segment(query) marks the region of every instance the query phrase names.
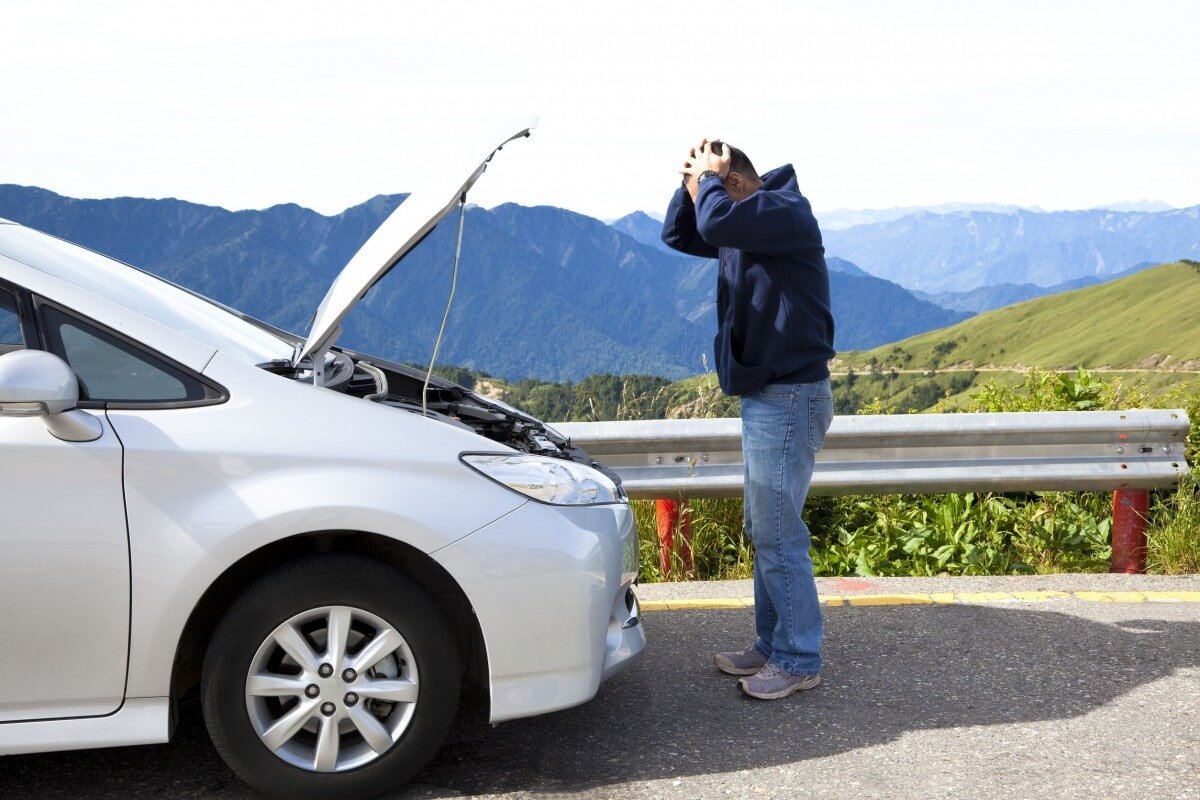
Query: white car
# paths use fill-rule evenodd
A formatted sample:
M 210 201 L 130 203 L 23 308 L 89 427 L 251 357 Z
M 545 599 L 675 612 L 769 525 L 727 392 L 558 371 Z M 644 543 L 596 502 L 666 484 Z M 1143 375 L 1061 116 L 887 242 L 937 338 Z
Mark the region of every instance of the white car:
M 286 798 L 361 798 L 396 788 L 427 763 L 443 742 L 466 680 L 486 687 L 493 723 L 548 712 L 589 701 L 602 681 L 636 660 L 646 645 L 635 594 L 637 543 L 632 512 L 616 478 L 550 427 L 513 408 L 417 370 L 335 347 L 339 325 L 353 304 L 464 199 L 500 144 L 530 133 L 533 120 L 492 141 L 446 190 L 411 195 L 347 264 L 320 306 L 307 339 L 287 335 L 146 273 L 21 225 L 0 221 L 0 642 L 0 754 L 165 742 L 171 737 L 178 697 L 198 686 L 203 714 L 216 747 L 236 773 L 262 791 Z

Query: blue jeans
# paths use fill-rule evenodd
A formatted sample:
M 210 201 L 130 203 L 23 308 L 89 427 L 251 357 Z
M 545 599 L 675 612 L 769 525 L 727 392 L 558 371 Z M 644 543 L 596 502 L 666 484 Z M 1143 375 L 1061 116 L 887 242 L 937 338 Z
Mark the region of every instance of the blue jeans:
M 820 649 L 823 627 L 810 554 L 810 533 L 801 515 L 809 490 L 815 460 L 834 414 L 829 380 L 805 384 L 770 384 L 741 397 L 742 434 L 746 468 L 745 497 L 745 527 L 755 547 L 754 577 L 756 646 L 772 663 L 793 674 L 808 675 L 821 671 Z

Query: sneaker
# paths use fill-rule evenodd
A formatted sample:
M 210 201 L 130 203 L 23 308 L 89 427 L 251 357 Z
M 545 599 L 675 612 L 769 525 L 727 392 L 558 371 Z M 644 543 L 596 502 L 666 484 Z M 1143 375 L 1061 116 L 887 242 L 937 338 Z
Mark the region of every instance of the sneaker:
M 786 671 L 772 663 L 767 663 L 757 674 L 739 679 L 739 686 L 745 694 L 759 699 L 768 700 L 780 699 L 799 691 L 813 689 L 821 683 L 820 674 L 806 675 L 797 675 Z
M 767 664 L 767 658 L 753 645 L 741 651 L 735 652 L 720 652 L 714 655 L 714 663 L 719 670 L 730 675 L 747 676 L 755 674 Z

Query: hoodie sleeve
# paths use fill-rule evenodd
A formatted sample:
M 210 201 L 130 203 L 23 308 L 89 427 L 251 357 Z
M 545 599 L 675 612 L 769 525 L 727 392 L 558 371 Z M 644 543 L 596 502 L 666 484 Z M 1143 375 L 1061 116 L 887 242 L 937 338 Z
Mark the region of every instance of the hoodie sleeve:
M 661 238 L 670 248 L 692 255 L 708 258 L 717 258 L 718 249 L 703 240 L 697 230 L 696 208 L 685 188 L 681 186 L 675 193 L 665 214 Z
M 803 223 L 813 217 L 805 199 L 797 193 L 780 190 L 760 190 L 738 203 L 730 199 L 721 181 L 710 178 L 701 183 L 695 205 L 696 229 L 704 242 L 717 247 L 727 247 L 759 253 L 786 253 L 821 245 L 818 233 L 814 242 L 808 241 L 817 228 Z

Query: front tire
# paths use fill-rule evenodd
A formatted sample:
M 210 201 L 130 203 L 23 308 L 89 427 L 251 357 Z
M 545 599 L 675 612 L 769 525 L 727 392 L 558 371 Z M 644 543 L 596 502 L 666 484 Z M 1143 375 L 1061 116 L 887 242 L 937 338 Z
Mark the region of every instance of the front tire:
M 404 784 L 430 760 L 444 740 L 457 708 L 461 676 L 457 647 L 442 614 L 426 593 L 403 573 L 372 559 L 346 555 L 328 555 L 290 563 L 252 583 L 228 611 L 211 638 L 204 661 L 201 684 L 203 714 L 215 747 L 234 772 L 260 791 L 291 800 L 370 798 Z

